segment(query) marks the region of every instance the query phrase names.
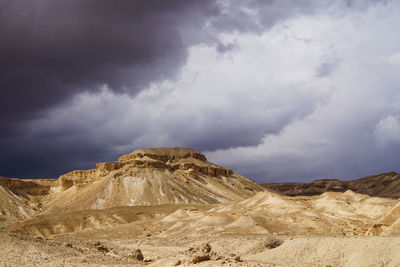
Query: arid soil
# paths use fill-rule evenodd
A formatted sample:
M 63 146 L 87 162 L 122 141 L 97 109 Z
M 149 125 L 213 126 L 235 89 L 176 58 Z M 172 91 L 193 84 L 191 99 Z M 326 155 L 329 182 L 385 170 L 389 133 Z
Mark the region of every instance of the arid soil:
M 273 192 L 236 173 L 207 161 L 204 155 L 188 148 L 161 148 L 157 149 L 142 149 L 121 157 L 117 162 L 98 164 L 96 169 L 72 172 L 61 176 L 56 180 L 34 180 L 0 179 L 0 266 L 224 266 L 400 266 L 400 236 L 400 202 L 398 198 L 374 197 L 349 190 L 342 192 L 323 192 L 309 196 L 299 195 L 300 186 L 296 188 L 298 196 L 286 196 L 279 192 Z M 380 192 L 388 192 L 375 176 L 361 181 L 368 181 L 366 188 L 371 189 L 371 184 L 381 188 Z M 396 181 L 396 175 L 389 173 L 381 176 L 383 181 Z M 309 187 L 305 187 L 305 194 L 309 194 Z
M 94 237 L 90 239 L 40 238 L 16 234 L 0 233 L 0 266 L 179 266 L 301 266 L 348 266 L 352 267 L 367 266 L 400 266 L 400 256 L 398 252 L 400 245 L 400 237 L 277 237 L 240 235 L 232 236 L 204 236 L 192 238 L 180 237 L 175 238 L 159 237 L 133 238 L 101 239 Z M 139 261 L 136 253 L 139 248 L 144 258 Z M 192 262 L 204 259 L 196 264 Z

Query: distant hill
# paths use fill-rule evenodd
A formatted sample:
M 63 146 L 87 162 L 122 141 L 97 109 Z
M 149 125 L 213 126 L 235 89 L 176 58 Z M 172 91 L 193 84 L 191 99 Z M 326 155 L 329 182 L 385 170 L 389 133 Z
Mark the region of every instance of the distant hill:
M 349 181 L 343 181 L 335 179 L 330 179 L 316 180 L 310 183 L 270 183 L 262 184 L 263 187 L 278 193 L 289 196 L 299 196 L 304 195 L 306 196 L 319 195 L 329 191 L 336 192 L 344 192 L 348 190 L 351 190 L 357 193 L 380 197 L 391 198 L 400 198 L 400 175 L 395 172 L 389 172 L 376 175 L 369 176 L 355 180 Z

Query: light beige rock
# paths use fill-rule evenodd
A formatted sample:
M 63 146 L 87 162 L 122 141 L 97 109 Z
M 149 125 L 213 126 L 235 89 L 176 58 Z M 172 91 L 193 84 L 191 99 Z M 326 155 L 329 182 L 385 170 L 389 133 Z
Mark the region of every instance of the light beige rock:
M 185 148 L 158 148 L 156 149 L 141 149 L 120 157 L 118 162 L 98 163 L 96 169 L 71 172 L 61 176 L 44 199 L 44 206 L 49 211 L 62 210 L 99 209 L 123 206 L 204 203 L 214 203 L 243 200 L 265 189 L 248 179 L 225 168 L 207 161 L 204 155 L 191 149 Z

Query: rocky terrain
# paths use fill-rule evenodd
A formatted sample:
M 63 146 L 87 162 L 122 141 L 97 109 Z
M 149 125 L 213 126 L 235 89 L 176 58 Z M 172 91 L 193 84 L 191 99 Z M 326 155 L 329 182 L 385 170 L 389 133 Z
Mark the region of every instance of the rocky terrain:
M 336 179 L 329 179 L 317 180 L 310 183 L 273 183 L 263 184 L 263 186 L 269 190 L 289 196 L 293 196 L 308 195 L 308 196 L 319 195 L 325 192 L 344 192 L 348 190 L 351 190 L 358 193 L 373 196 L 389 198 L 400 198 L 400 175 L 395 172 L 382 173 L 382 174 L 369 176 L 359 179 L 350 181 L 343 181 Z
M 400 266 L 400 257 L 397 252 L 400 244 L 400 201 L 396 196 L 398 173 L 388 173 L 347 182 L 335 180 L 321 180 L 308 184 L 274 184 L 261 186 L 230 170 L 207 161 L 204 155 L 188 148 L 159 148 L 137 150 L 121 157 L 115 162 L 97 164 L 96 169 L 73 171 L 53 180 L 38 180 L 0 179 L 0 266 L 126 266 L 289 266 Z

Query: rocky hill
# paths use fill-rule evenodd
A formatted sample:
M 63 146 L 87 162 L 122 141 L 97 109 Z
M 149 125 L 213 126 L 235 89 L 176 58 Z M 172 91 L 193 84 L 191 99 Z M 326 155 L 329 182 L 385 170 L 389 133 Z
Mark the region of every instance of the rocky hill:
M 56 180 L 38 180 L 0 179 L 0 184 L 16 196 L 21 197 L 27 201 L 31 200 L 31 206 L 40 202 L 40 207 L 36 207 L 41 212 L 51 212 L 71 210 L 98 209 L 126 206 L 170 204 L 184 204 L 201 203 L 206 204 L 242 200 L 252 196 L 257 193 L 264 190 L 261 186 L 229 169 L 217 165 L 207 161 L 204 155 L 192 149 L 186 148 L 152 148 L 137 150 L 129 154 L 121 156 L 116 162 L 97 163 L 96 169 L 84 170 L 78 170 L 62 175 Z M 31 196 L 37 196 L 33 202 Z
M 299 196 L 301 195 L 306 196 L 319 195 L 325 192 L 344 192 L 348 190 L 351 190 L 358 193 L 373 196 L 391 198 L 400 198 L 400 175 L 395 172 L 389 172 L 381 174 L 369 176 L 360 179 L 349 181 L 343 181 L 335 179 L 329 179 L 317 180 L 310 183 L 274 183 L 262 184 L 266 189 L 289 196 Z

